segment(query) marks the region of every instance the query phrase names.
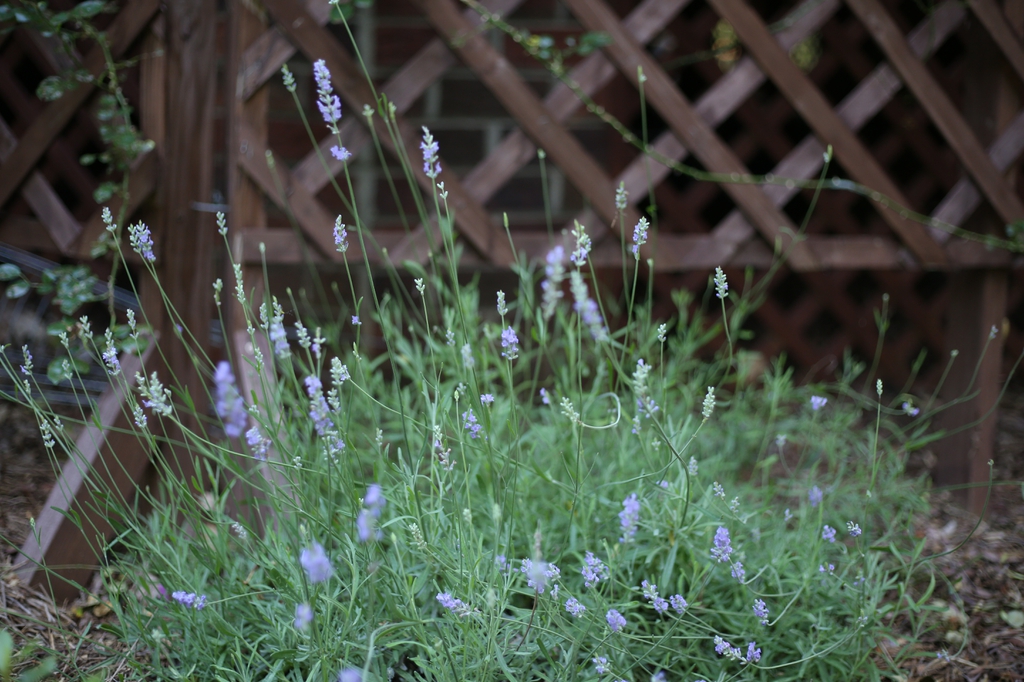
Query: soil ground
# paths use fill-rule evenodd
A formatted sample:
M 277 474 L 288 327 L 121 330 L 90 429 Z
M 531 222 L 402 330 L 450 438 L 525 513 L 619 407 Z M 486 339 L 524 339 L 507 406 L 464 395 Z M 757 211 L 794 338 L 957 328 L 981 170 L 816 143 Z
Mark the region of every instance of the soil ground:
M 992 488 L 989 512 L 982 522 L 959 507 L 948 492 L 932 491 L 930 512 L 916 520 L 916 535 L 926 540 L 925 555 L 950 552 L 931 563 L 938 583 L 918 624 L 903 619 L 896 624 L 897 639 L 878 643 L 877 657 L 896 661 L 907 682 L 969 681 L 973 682 L 1024 681 L 1024 482 L 1024 386 L 1007 395 L 1000 410 L 993 480 L 1017 482 Z M 98 627 L 114 620 L 97 576 L 88 593 L 71 603 L 55 607 L 45 594 L 18 583 L 11 569 L 18 547 L 30 531 L 30 519 L 39 513 L 54 482 L 53 470 L 33 416 L 23 408 L 0 401 L 0 626 L 13 634 L 18 652 L 31 642 L 57 654 L 57 680 L 81 680 L 84 672 L 96 671 L 103 680 L 124 679 L 125 660 L 115 652 L 126 652 L 126 646 Z M 912 457 L 910 469 L 920 471 L 930 464 L 927 452 Z M 927 567 L 918 572 L 918 595 L 926 588 L 929 575 Z M 37 649 L 26 660 L 40 660 L 45 654 Z

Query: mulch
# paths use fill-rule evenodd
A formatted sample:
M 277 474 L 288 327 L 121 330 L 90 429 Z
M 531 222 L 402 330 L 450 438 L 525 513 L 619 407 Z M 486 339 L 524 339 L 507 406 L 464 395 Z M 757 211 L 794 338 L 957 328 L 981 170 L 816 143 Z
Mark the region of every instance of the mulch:
M 967 682 L 1024 681 L 1024 488 L 1019 483 L 993 488 L 987 518 L 972 532 L 979 519 L 959 507 L 948 492 L 932 491 L 930 512 L 915 521 L 916 536 L 926 540 L 925 555 L 946 553 L 917 571 L 914 586 L 918 596 L 927 587 L 930 569 L 935 571 L 937 584 L 916 625 L 904 617 L 894 624 L 896 639 L 878 643 L 877 658 L 894 660 L 909 682 Z M 131 652 L 112 634 L 99 628 L 115 621 L 98 578 L 75 602 L 55 606 L 44 592 L 19 583 L 11 570 L 17 548 L 30 531 L 30 519 L 38 514 L 54 482 L 53 470 L 31 412 L 17 406 L 0 402 L 0 537 L 5 541 L 0 549 L 0 628 L 12 632 L 17 649 L 32 641 L 55 655 L 58 665 L 56 680 L 80 680 L 89 670 L 107 680 L 123 679 Z M 1024 390 L 1016 390 L 1005 398 L 1000 411 L 993 478 L 998 481 L 1024 481 Z M 919 471 L 930 464 L 927 453 L 917 453 L 909 465 Z M 45 653 L 39 651 L 31 659 L 40 660 Z

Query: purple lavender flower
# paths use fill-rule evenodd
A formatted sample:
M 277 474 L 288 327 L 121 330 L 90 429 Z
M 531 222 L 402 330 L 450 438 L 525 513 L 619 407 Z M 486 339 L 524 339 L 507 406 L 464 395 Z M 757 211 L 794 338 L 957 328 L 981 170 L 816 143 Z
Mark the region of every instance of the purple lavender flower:
M 331 79 L 331 75 L 329 70 L 326 66 L 325 60 L 319 59 L 314 62 L 313 67 L 314 78 L 319 92 L 329 92 L 332 90 Z
M 458 616 L 463 617 L 470 615 L 471 611 L 470 607 L 461 600 L 453 597 L 449 592 L 441 592 L 435 597 L 442 606 Z
M 556 580 L 560 577 L 560 570 L 554 563 L 540 562 L 535 563 L 529 559 L 523 559 L 521 563 L 520 572 L 527 575 L 527 584 L 539 594 L 543 594 L 547 586 Z M 557 595 L 558 585 L 553 586 L 553 594 Z
M 357 533 L 359 541 L 364 543 L 369 541 L 373 537 L 375 524 L 373 514 L 367 509 L 362 509 L 358 515 L 356 521 L 357 529 Z
M 337 95 L 330 95 L 322 98 L 317 103 L 324 120 L 329 125 L 335 125 L 342 119 L 342 113 L 341 102 Z
M 302 567 L 306 572 L 308 580 L 314 584 L 326 581 L 333 575 L 334 570 L 321 544 L 314 542 L 311 547 L 303 549 L 300 555 L 300 563 Z
M 595 671 L 598 675 L 602 675 L 609 671 L 607 667 L 608 662 L 606 657 L 599 656 L 592 659 L 592 661 L 595 665 Z
M 508 574 L 511 570 L 511 563 L 507 560 L 506 555 L 500 554 L 495 557 L 495 563 L 500 573 L 504 574 Z
M 286 331 L 283 323 L 284 315 L 283 311 L 275 305 L 275 311 L 268 326 L 268 335 L 270 340 L 274 346 L 274 354 L 279 358 L 284 359 L 290 355 L 290 351 Z
M 341 105 L 339 98 L 333 93 L 330 73 L 323 60 L 317 60 L 314 64 L 314 77 L 317 84 L 318 96 L 318 105 L 325 122 L 335 131 L 337 123 L 342 118 Z
M 742 584 L 744 582 L 745 574 L 745 570 L 741 562 L 736 562 L 731 565 L 731 575 Z
M 184 591 L 176 591 L 171 594 L 172 599 L 185 606 L 190 607 L 192 606 L 196 597 L 195 593 L 188 593 Z
M 306 629 L 313 619 L 313 609 L 306 603 L 297 604 L 295 611 L 294 624 L 295 628 L 302 630 Z
M 748 642 L 748 647 L 746 655 L 746 662 L 751 663 L 759 662 L 761 658 L 761 648 L 756 648 L 756 642 Z
M 310 375 L 305 378 L 304 382 L 310 402 L 309 415 L 313 422 L 317 434 L 322 437 L 327 436 L 334 428 L 334 423 L 330 416 L 330 408 L 323 394 L 321 380 L 316 376 Z
M 822 538 L 827 541 L 831 543 L 835 543 L 836 530 L 828 525 L 824 525 L 822 533 Z
M 671 607 L 675 610 L 680 614 L 684 612 L 688 606 L 687 602 L 680 594 L 676 594 L 671 596 L 669 600 Z
M 374 535 L 374 530 L 376 526 L 376 520 L 380 517 L 382 510 L 386 504 L 386 499 L 379 484 L 373 483 L 368 488 L 363 500 L 364 507 L 357 517 L 357 532 L 360 542 L 368 542 Z M 378 530 L 375 535 L 379 539 L 382 534 Z
M 808 498 L 809 502 L 812 507 L 816 507 L 822 502 L 823 498 L 823 493 L 821 489 L 816 485 L 809 490 L 808 494 Z
M 354 315 L 351 317 L 351 321 L 352 325 L 356 326 L 360 326 L 361 325 L 361 321 L 359 317 L 360 316 Z
M 518 357 L 519 349 L 518 345 L 519 341 L 515 331 L 510 325 L 501 333 L 501 345 L 503 349 L 501 355 L 509 360 L 513 360 Z
M 150 228 L 143 223 L 140 222 L 135 225 L 129 226 L 130 243 L 133 249 L 146 260 L 150 262 L 155 262 L 155 255 L 153 251 L 154 244 L 152 238 Z
M 435 179 L 441 174 L 441 167 L 438 156 L 439 150 L 439 146 L 428 129 L 424 125 L 423 130 L 423 140 L 420 145 L 423 156 L 423 160 L 424 164 L 423 169 L 425 175 L 431 179 Z
M 230 438 L 236 438 L 240 437 L 248 420 L 245 404 L 237 388 L 230 363 L 223 361 L 218 362 L 213 378 L 215 385 L 215 407 L 217 415 L 223 420 L 225 434 Z
M 578 618 L 586 611 L 586 607 L 576 599 L 571 597 L 565 602 L 565 610 L 573 616 Z
M 205 607 L 207 599 L 206 595 L 199 595 L 182 591 L 176 591 L 171 594 L 172 599 L 176 601 L 183 606 L 197 610 L 201 610 Z
M 351 159 L 352 155 L 347 148 L 335 145 L 331 147 L 330 151 L 333 157 L 339 161 L 346 162 Z M 338 111 L 340 118 L 340 105 Z
M 541 398 L 542 404 L 546 405 L 550 405 L 550 398 L 546 389 L 541 387 L 539 390 L 539 394 Z
M 473 412 L 472 407 L 468 411 L 463 413 L 462 417 L 464 424 L 464 428 L 470 432 L 470 438 L 475 439 L 477 438 L 482 428 Z
M 257 426 L 252 426 L 246 433 L 246 440 L 252 451 L 254 457 L 259 460 L 264 461 L 270 445 L 270 441 L 264 438 Z
M 715 650 L 717 654 L 739 659 L 741 656 L 740 650 L 732 645 L 721 637 L 716 635 L 714 638 Z
M 657 613 L 661 614 L 668 610 L 669 606 L 668 602 L 658 594 L 657 586 L 644 579 L 641 584 L 644 597 L 652 602 L 653 607 Z
M 362 673 L 360 670 L 353 668 L 348 668 L 341 671 L 338 676 L 337 682 L 362 682 Z
M 372 512 L 375 517 L 379 517 L 383 508 L 387 502 L 380 485 L 376 483 L 372 483 L 368 487 L 363 499 L 364 506 Z
M 495 399 L 492 394 L 487 393 L 480 396 L 480 400 L 482 404 L 488 405 L 493 403 Z
M 108 343 L 108 346 L 102 354 L 102 359 L 107 368 L 107 371 L 110 376 L 115 376 L 119 374 L 121 370 L 117 350 L 114 346 L 111 338 Z M 23 366 L 21 370 L 27 374 L 29 372 L 25 372 L 25 367 Z
M 585 587 L 592 588 L 602 579 L 608 579 L 609 575 L 609 569 L 604 563 L 591 552 L 587 552 L 585 558 L 585 564 L 581 572 L 585 580 Z
M 861 535 L 862 531 L 859 525 L 852 521 L 848 521 L 847 526 L 848 532 L 851 537 L 857 537 Z
M 716 267 L 715 271 L 714 280 L 716 291 L 716 297 L 724 300 L 728 295 L 728 290 L 729 288 L 726 275 L 720 267 Z
M 33 356 L 26 344 L 22 348 L 24 359 L 24 364 L 20 366 L 20 371 L 26 376 L 31 376 L 33 367 Z
M 834 564 L 829 563 L 827 567 L 823 564 L 819 565 L 819 573 L 826 573 L 830 575 L 834 573 L 835 568 Z
M 733 549 L 731 545 L 731 540 L 729 534 L 728 529 L 724 527 L 719 527 L 716 532 L 714 540 L 714 546 L 711 551 L 711 556 L 719 562 L 723 562 L 728 561 Z
M 758 617 L 762 625 L 768 625 L 769 623 L 768 617 L 769 611 L 764 601 L 760 599 L 755 599 L 753 606 L 753 611 L 756 617 Z
M 636 534 L 639 520 L 639 515 L 641 506 L 636 494 L 634 492 L 622 502 L 623 511 L 619 513 L 620 523 L 623 533 L 619 540 L 620 543 L 624 543 L 631 542 Z
M 907 416 L 915 417 L 919 415 L 921 409 L 914 407 L 910 402 L 904 402 L 902 405 L 902 409 Z
M 627 622 L 624 616 L 622 616 L 616 609 L 610 609 L 606 615 L 606 620 L 612 632 L 618 632 L 625 626 Z
M 549 319 L 553 315 L 559 300 L 563 297 L 561 286 L 565 276 L 565 272 L 563 264 L 564 256 L 564 248 L 560 245 L 555 247 L 546 255 L 545 278 L 541 283 L 542 295 L 542 307 L 544 318 Z
M 341 217 L 339 216 L 333 231 L 334 241 L 337 251 L 341 253 L 347 252 L 348 246 L 347 238 L 348 234 L 345 225 L 340 222 Z
M 812 410 L 817 411 L 826 405 L 828 401 L 827 397 L 815 396 L 811 396 L 810 403 Z
M 641 217 L 634 228 L 633 239 L 634 244 L 631 246 L 631 250 L 635 257 L 638 258 L 640 247 L 646 243 L 649 224 L 645 217 Z
M 579 270 L 575 270 L 570 273 L 570 286 L 574 299 L 574 310 L 580 315 L 581 321 L 589 330 L 595 341 L 604 341 L 608 339 L 608 332 L 598 305 L 589 295 L 589 290 Z

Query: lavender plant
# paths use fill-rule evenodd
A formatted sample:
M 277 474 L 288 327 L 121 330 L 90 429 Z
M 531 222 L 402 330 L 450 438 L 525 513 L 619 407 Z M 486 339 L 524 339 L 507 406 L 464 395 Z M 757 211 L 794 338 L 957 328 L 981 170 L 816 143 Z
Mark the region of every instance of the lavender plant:
M 111 369 L 109 378 L 126 392 L 134 433 L 166 475 L 161 494 L 138 491 L 154 510 L 143 518 L 112 496 L 103 501 L 119 534 L 109 560 L 131 583 L 114 594 L 119 636 L 132 644 L 131 671 L 145 679 L 426 680 L 582 679 L 675 680 L 879 678 L 883 672 L 873 652 L 898 608 L 884 597 L 912 577 L 891 560 L 888 547 L 904 547 L 909 515 L 923 503 L 918 484 L 902 480 L 898 440 L 864 419 L 846 375 L 833 389 L 796 387 L 782 366 L 771 369 L 760 384 L 715 385 L 734 375 L 731 345 L 710 363 L 696 356 L 710 325 L 681 298 L 677 319 L 659 324 L 641 304 L 621 331 L 609 329 L 588 257 L 591 241 L 581 225 L 540 264 L 519 263 L 520 287 L 492 309 L 454 275 L 459 248 L 450 226 L 437 143 L 426 130 L 422 146 L 424 171 L 438 185 L 422 209 L 441 226 L 445 249 L 415 279 L 423 307 L 401 305 L 374 290 L 369 304 L 356 299 L 334 321 L 306 319 L 271 297 L 256 301 L 236 265 L 235 290 L 254 347 L 270 350 L 216 364 L 197 354 L 215 408 L 210 415 L 190 415 L 183 387 L 147 366 L 134 377 L 125 376 L 109 341 L 82 334 L 68 341 Z M 174 477 L 163 427 L 172 426 L 201 465 L 195 482 Z M 360 319 L 375 322 L 389 352 L 377 358 L 330 339 L 360 335 Z M 342 114 L 326 65 L 315 65 L 321 114 L 334 133 Z M 343 253 L 353 234 L 366 254 L 370 237 L 359 219 L 346 169 L 350 223 L 336 222 L 335 242 Z M 34 403 L 49 446 L 75 459 L 74 440 L 44 405 Z M 145 226 L 135 226 L 131 243 L 152 278 L 153 247 Z M 722 307 L 742 296 L 718 269 L 713 283 Z M 243 367 L 261 377 L 259 391 L 246 393 L 236 384 Z M 647 235 L 644 223 L 622 251 L 630 264 Z M 572 302 L 561 296 L 564 279 L 571 282 Z M 384 101 L 375 115 L 394 118 Z

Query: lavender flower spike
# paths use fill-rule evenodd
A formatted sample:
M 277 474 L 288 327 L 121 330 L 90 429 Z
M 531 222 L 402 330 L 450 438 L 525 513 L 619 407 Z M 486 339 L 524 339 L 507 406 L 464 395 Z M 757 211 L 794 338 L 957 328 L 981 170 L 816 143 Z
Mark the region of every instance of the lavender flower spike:
M 215 408 L 218 416 L 223 420 L 225 434 L 230 438 L 239 438 L 245 428 L 248 418 L 244 401 L 239 392 L 235 382 L 235 377 L 228 362 L 223 360 L 218 363 L 214 374 L 215 392 Z
M 313 69 L 318 91 L 318 106 L 325 121 L 334 133 L 337 129 L 337 123 L 342 119 L 341 103 L 337 95 L 333 94 L 330 72 L 326 66 L 325 61 L 321 59 L 314 62 Z
M 635 493 L 633 493 L 622 502 L 623 511 L 619 513 L 620 523 L 623 533 L 619 540 L 620 543 L 631 542 L 636 533 L 639 520 L 640 504 Z
M 518 345 L 519 341 L 515 331 L 510 325 L 501 333 L 501 345 L 503 349 L 501 355 L 509 360 L 513 360 L 518 357 L 519 349 Z
M 634 228 L 633 239 L 634 244 L 630 247 L 635 259 L 639 259 L 639 248 L 647 242 L 647 235 L 649 227 L 649 223 L 645 217 L 641 217 Z
M 714 546 L 711 551 L 711 556 L 719 562 L 723 562 L 728 561 L 733 549 L 731 545 L 731 540 L 729 534 L 728 529 L 724 527 L 719 527 L 716 532 L 714 540 Z
M 310 582 L 316 584 L 327 580 L 333 575 L 334 570 L 321 544 L 314 542 L 311 547 L 302 550 L 300 557 L 300 564 L 305 571 Z
M 612 632 L 617 632 L 626 626 L 627 622 L 624 616 L 622 616 L 616 609 L 610 609 L 606 615 L 606 620 Z
M 135 225 L 129 226 L 130 243 L 133 249 L 146 260 L 150 262 L 155 262 L 155 255 L 153 251 L 154 244 L 151 236 L 150 227 L 140 222 Z
M 586 607 L 576 599 L 571 597 L 566 600 L 565 607 L 566 611 L 573 616 L 578 618 L 586 611 Z
M 297 629 L 304 630 L 311 622 L 313 618 L 313 613 L 312 608 L 307 604 L 303 603 L 297 605 L 295 611 L 294 625 Z
M 597 585 L 600 580 L 609 578 L 609 569 L 602 561 L 591 552 L 587 552 L 585 558 L 585 565 L 581 572 L 584 578 L 586 587 L 591 588 Z
M 760 599 L 755 599 L 753 607 L 753 611 L 756 617 L 758 617 L 762 625 L 768 625 L 769 623 L 768 617 L 769 611 L 764 601 Z
M 441 172 L 441 167 L 438 154 L 439 152 L 439 146 L 428 129 L 424 125 L 423 129 L 423 140 L 420 145 L 423 155 L 424 167 L 423 165 L 424 174 L 433 180 L 437 178 Z

